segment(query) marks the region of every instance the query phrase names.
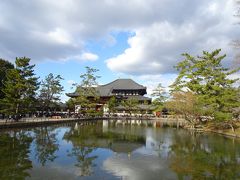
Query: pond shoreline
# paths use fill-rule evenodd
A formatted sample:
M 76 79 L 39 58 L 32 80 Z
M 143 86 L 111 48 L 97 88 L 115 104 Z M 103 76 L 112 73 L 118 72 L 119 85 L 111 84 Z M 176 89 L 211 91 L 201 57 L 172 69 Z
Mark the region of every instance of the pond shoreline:
M 235 132 L 232 132 L 232 130 L 220 130 L 210 129 L 203 126 L 203 128 L 195 128 L 183 127 L 184 129 L 191 130 L 198 132 L 208 133 L 212 133 L 222 135 L 228 137 L 236 138 L 240 138 L 240 128 L 235 129 Z
M 154 118 L 150 118 L 142 117 L 143 118 L 135 117 L 98 117 L 92 118 L 58 118 L 57 119 L 51 118 L 30 118 L 22 119 L 18 121 L 12 121 L 0 120 L 0 129 L 19 128 L 35 127 L 39 126 L 50 125 L 67 123 L 78 122 L 94 121 L 99 120 L 155 120 Z
M 224 132 L 224 130 L 205 130 L 205 132 L 208 132 L 218 134 L 229 137 L 240 138 L 240 134 L 234 133 Z
M 60 124 L 76 122 L 96 121 L 99 120 L 143 120 L 156 121 L 156 125 L 159 122 L 161 127 L 166 125 L 172 127 L 177 127 L 198 132 L 208 132 L 230 137 L 240 138 L 240 133 L 232 132 L 225 130 L 218 130 L 208 129 L 203 126 L 203 128 L 189 128 L 189 126 L 183 126 L 187 124 L 187 122 L 183 120 L 174 120 L 176 121 L 169 120 L 165 118 L 155 118 L 149 117 L 151 118 L 147 118 L 141 117 L 143 118 L 135 117 L 97 117 L 95 118 L 61 118 L 57 119 L 49 118 L 35 118 L 31 119 L 31 118 L 21 120 L 17 122 L 11 122 L 7 121 L 7 122 L 4 120 L 0 121 L 0 129 L 21 128 L 36 127 L 43 126 Z
M 8 129 L 0 131 L 1 168 L 0 179 L 40 179 L 75 179 L 79 179 L 83 178 L 92 179 L 122 179 L 120 178 L 145 180 L 146 179 L 157 179 L 160 177 L 164 179 L 177 179 L 180 177 L 198 179 L 239 179 L 240 175 L 239 153 L 240 143 L 239 139 L 225 137 L 211 133 L 199 133 L 181 128 L 162 126 L 154 126 L 155 121 L 141 120 L 97 120 L 95 121 L 83 121 L 35 127 Z
M 93 120 L 103 120 L 107 118 L 98 117 L 100 118 L 61 118 L 57 119 L 47 118 L 41 118 L 27 119 L 21 120 L 17 122 L 16 121 L 12 122 L 1 122 L 0 125 L 0 129 L 18 128 L 22 128 L 35 127 L 48 125 L 61 124 L 65 123 L 80 122 L 88 121 Z

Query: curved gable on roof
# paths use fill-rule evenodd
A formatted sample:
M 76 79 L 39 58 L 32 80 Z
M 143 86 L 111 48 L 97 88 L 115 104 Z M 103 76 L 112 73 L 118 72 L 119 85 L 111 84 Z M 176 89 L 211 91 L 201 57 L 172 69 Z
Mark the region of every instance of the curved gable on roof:
M 105 85 L 101 85 L 102 88 L 115 89 L 116 89 L 123 90 L 121 89 L 128 90 L 139 90 L 143 89 L 143 90 L 147 88 L 137 83 L 131 79 L 118 79 L 114 81 Z
M 118 79 L 114 81 L 104 85 L 100 85 L 96 87 L 96 89 L 100 96 L 111 96 L 113 90 L 140 90 L 144 92 L 143 94 L 146 94 L 146 87 L 137 83 L 131 79 Z M 76 92 L 74 93 L 69 93 L 66 95 L 70 96 L 75 97 L 73 96 L 78 96 Z
M 107 84 L 98 86 L 98 88 L 97 88 L 99 93 L 103 96 L 110 96 L 113 90 L 144 90 L 142 91 L 146 92 L 146 87 L 143 86 L 137 83 L 131 79 L 118 79 L 114 81 Z

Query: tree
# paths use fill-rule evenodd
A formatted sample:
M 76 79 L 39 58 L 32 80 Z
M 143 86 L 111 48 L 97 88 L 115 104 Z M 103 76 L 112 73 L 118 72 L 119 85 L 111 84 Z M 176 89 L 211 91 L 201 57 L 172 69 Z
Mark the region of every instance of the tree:
M 101 129 L 102 128 L 97 128 L 97 127 L 96 123 L 95 125 L 86 126 L 86 125 L 81 126 L 76 129 L 71 127 L 70 131 L 64 134 L 64 140 L 71 142 L 71 144 L 74 146 L 68 154 L 68 156 L 72 157 L 76 157 L 76 161 L 75 166 L 80 169 L 79 170 L 81 176 L 89 176 L 93 173 L 93 169 L 96 165 L 96 164 L 95 160 L 99 157 L 94 154 L 95 149 L 96 151 L 97 143 L 97 133 L 100 133 Z
M 23 179 L 30 178 L 31 174 L 30 172 L 33 167 L 32 162 L 30 159 L 31 145 L 33 141 L 33 139 L 28 132 L 22 129 L 20 130 L 14 130 L 13 128 L 13 130 L 5 132 L 2 131 L 0 135 L 0 146 L 1 144 L 0 153 L 1 153 L 0 160 L 0 179 Z
M 195 94 L 190 91 L 187 92 L 174 92 L 170 100 L 166 102 L 166 106 L 169 110 L 173 111 L 178 114 L 184 115 L 185 119 L 191 123 L 193 124 L 200 119 L 199 118 L 201 111 L 199 107 L 199 103 L 197 98 Z
M 40 91 L 39 100 L 40 101 L 42 110 L 47 110 L 51 104 L 54 104 L 60 101 L 60 95 L 63 91 L 64 90 L 63 86 L 62 86 L 60 81 L 64 79 L 59 75 L 55 76 L 51 73 L 49 75 L 45 77 L 45 78 L 41 83 L 41 87 Z
M 235 107 L 233 110 L 233 114 L 234 118 L 240 120 L 240 105 L 239 107 Z M 236 89 L 237 91 L 237 97 L 236 101 L 240 102 L 240 86 Z
M 239 154 L 239 146 L 234 143 L 230 140 L 225 138 L 220 138 L 214 135 L 210 136 L 200 135 L 199 133 L 195 133 L 187 131 L 180 131 L 173 134 L 172 143 L 169 148 L 172 150 L 169 153 L 171 157 L 169 168 L 174 171 L 179 179 L 188 179 L 190 176 L 190 179 L 240 179 L 240 168 L 238 160 Z
M 57 157 L 56 153 L 59 149 L 59 143 L 57 139 L 58 131 L 56 131 L 56 128 L 52 126 L 44 126 L 46 127 L 42 127 L 36 128 L 34 129 L 35 137 L 34 136 L 35 142 L 35 156 L 39 163 L 43 166 L 49 161 L 53 162 Z
M 3 92 L 2 91 L 4 88 L 4 82 L 6 79 L 6 74 L 8 70 L 13 69 L 14 69 L 14 65 L 8 61 L 5 60 L 0 58 L 0 99 L 3 99 L 5 96 Z
M 159 83 L 158 85 L 153 91 L 151 95 L 153 97 L 155 97 L 156 102 L 160 103 L 158 104 L 162 104 L 166 101 L 167 97 L 167 94 L 164 87 L 160 84 L 162 83 Z
M 218 49 L 210 53 L 203 50 L 203 56 L 194 57 L 186 53 L 182 55 L 186 58 L 175 67 L 180 72 L 175 82 L 171 85 L 172 89 L 172 92 L 184 91 L 191 91 L 195 95 L 196 95 L 199 101 L 202 105 L 202 109 L 206 109 L 205 114 L 212 116 L 219 120 L 226 120 L 230 118 L 232 109 L 239 106 L 239 101 L 236 101 L 237 91 L 233 86 L 240 79 L 230 79 L 229 76 L 237 72 L 240 68 L 230 70 L 230 69 L 222 66 L 222 61 L 227 55 L 219 55 L 221 50 Z
M 74 98 L 70 98 L 66 103 L 67 107 L 70 111 L 74 111 L 75 110 L 76 100 Z
M 138 105 L 139 105 L 139 101 L 135 98 L 128 98 L 127 100 L 123 100 L 122 103 L 122 104 L 130 114 L 131 115 L 133 113 L 138 111 L 139 110 Z
M 114 95 L 113 97 L 111 97 L 107 103 L 109 111 L 109 113 L 115 113 L 115 109 L 117 105 L 117 101 Z
M 2 111 L 1 112 L 12 115 L 13 114 L 19 115 L 24 113 L 31 112 L 33 109 L 36 98 L 36 92 L 39 86 L 38 79 L 39 78 L 35 77 L 34 70 L 35 65 L 30 65 L 30 58 L 22 57 L 24 58 L 16 58 L 15 65 L 16 63 L 16 67 L 15 69 L 11 69 L 7 72 L 6 76 L 6 80 L 4 83 L 4 87 L 3 91 L 5 95 L 5 97 L 0 101 L 3 107 Z
M 167 94 L 164 87 L 163 87 L 160 82 L 158 85 L 153 91 L 151 95 L 151 96 L 155 98 L 153 101 L 153 105 L 155 105 L 156 110 L 161 110 L 163 108 L 164 102 L 165 102 L 167 98 Z
M 77 90 L 76 90 L 79 96 L 76 99 L 76 103 L 79 103 L 81 106 L 81 111 L 82 113 L 90 116 L 94 116 L 97 114 L 96 110 L 96 106 L 99 98 L 99 94 L 96 87 L 98 86 L 97 79 L 101 77 L 94 74 L 100 70 L 92 68 L 91 68 L 87 66 L 86 69 L 86 73 L 80 75 L 81 80 L 82 78 L 80 85 L 77 85 Z

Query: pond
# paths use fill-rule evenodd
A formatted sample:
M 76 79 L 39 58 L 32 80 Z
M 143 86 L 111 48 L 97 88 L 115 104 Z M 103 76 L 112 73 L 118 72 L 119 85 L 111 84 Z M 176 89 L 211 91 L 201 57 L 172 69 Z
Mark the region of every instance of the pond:
M 229 138 L 214 134 L 198 133 L 182 129 L 170 128 L 162 128 L 153 126 L 149 121 L 107 121 L 103 121 L 66 124 L 55 126 L 38 127 L 30 129 L 12 129 L 0 131 L 0 179 L 89 179 L 130 179 L 132 180 L 169 179 L 240 179 L 240 140 Z

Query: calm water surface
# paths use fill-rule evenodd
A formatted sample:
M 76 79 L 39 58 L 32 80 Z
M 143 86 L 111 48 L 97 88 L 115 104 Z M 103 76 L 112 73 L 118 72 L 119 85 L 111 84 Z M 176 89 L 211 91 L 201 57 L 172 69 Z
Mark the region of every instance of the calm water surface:
M 168 179 L 240 179 L 240 143 L 239 139 L 233 139 L 213 134 L 204 134 L 196 133 L 180 129 L 152 127 L 144 121 L 134 121 L 123 124 L 116 121 L 102 121 L 100 122 L 84 123 L 55 126 L 39 127 L 31 129 L 14 130 L 0 131 L 0 179 L 107 179 L 129 179 L 133 180 Z

